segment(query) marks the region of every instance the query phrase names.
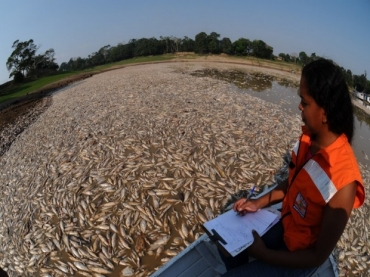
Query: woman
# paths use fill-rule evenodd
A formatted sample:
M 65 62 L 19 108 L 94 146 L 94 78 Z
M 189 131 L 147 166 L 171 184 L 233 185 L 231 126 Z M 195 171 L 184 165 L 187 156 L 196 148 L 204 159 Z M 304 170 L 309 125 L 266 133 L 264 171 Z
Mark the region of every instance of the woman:
M 357 163 L 350 144 L 353 136 L 354 128 L 353 111 L 349 92 L 340 68 L 328 60 L 320 59 L 310 63 L 303 68 L 298 94 L 301 99 L 299 107 L 304 125 L 302 129 L 303 133 L 293 149 L 288 179 L 280 184 L 271 192 L 257 199 L 246 201 L 245 197 L 235 202 L 233 209 L 240 213 L 254 212 L 261 208 L 283 201 L 281 222 L 261 238 L 254 232 L 254 243 L 241 256 L 230 263 L 230 258 L 226 263 L 228 271 L 224 276 L 308 276 L 329 257 L 343 232 L 351 213 L 352 208 L 358 208 L 363 204 L 365 195 L 363 183 Z M 258 260 L 250 263 L 245 260 L 248 253 Z

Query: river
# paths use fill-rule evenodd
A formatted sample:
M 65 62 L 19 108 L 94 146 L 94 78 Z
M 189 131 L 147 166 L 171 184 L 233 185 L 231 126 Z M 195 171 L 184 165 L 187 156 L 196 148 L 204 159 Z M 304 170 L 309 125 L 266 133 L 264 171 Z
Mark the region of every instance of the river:
M 267 78 L 258 78 L 252 85 L 245 88 L 232 84 L 232 88 L 240 92 L 247 93 L 273 103 L 280 105 L 283 110 L 290 114 L 300 114 L 298 107 L 300 100 L 299 96 L 297 94 L 297 86 L 292 84 Z M 364 165 L 370 166 L 370 159 L 369 161 L 370 153 L 370 115 L 365 112 L 361 109 L 354 105 L 355 119 L 355 133 L 352 144 L 357 160 Z M 361 100 L 353 100 L 357 102 Z

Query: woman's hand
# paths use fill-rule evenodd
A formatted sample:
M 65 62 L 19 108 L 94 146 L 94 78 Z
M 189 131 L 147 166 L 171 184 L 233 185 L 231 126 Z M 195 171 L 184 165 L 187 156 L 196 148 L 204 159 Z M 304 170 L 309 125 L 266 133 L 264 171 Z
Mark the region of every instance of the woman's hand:
M 251 212 L 256 212 L 259 208 L 257 204 L 257 200 L 251 199 L 246 201 L 246 198 L 241 198 L 235 202 L 233 207 L 234 211 L 239 213 L 243 215 L 246 213 Z
M 252 232 L 254 239 L 254 240 L 253 244 L 248 247 L 248 254 L 257 259 L 261 259 L 264 255 L 264 251 L 268 250 L 265 244 L 262 239 L 254 229 Z
M 254 238 L 254 242 L 248 249 L 248 253 L 252 256 L 258 259 L 274 265 L 286 267 L 302 268 L 317 267 L 323 264 L 333 250 L 344 230 L 351 213 L 357 190 L 357 184 L 355 181 L 340 189 L 329 201 L 324 210 L 322 217 L 321 229 L 316 242 L 314 246 L 308 248 L 295 251 L 273 250 L 267 248 L 262 240 L 257 234 L 253 234 Z

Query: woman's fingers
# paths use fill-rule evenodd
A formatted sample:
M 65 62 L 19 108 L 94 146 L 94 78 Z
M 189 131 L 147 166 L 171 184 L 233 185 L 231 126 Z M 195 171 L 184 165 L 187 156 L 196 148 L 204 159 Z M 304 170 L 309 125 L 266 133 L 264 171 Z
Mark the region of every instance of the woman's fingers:
M 252 212 L 256 212 L 258 209 L 256 205 L 254 200 L 249 200 L 243 203 L 238 207 L 239 209 L 239 211 Z
M 241 206 L 245 203 L 246 199 L 247 198 L 242 198 L 240 199 L 235 202 L 233 207 L 234 211 L 238 212 L 239 211 Z

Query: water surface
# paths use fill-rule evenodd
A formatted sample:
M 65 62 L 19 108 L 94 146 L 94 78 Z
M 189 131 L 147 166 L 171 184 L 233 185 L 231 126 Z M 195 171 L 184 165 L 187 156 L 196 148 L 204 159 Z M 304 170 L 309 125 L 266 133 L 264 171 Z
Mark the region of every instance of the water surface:
M 254 87 L 248 88 L 241 88 L 234 84 L 233 83 L 232 88 L 240 92 L 247 93 L 273 103 L 280 105 L 283 110 L 289 114 L 300 114 L 298 107 L 300 100 L 299 96 L 297 94 L 297 86 L 291 85 L 285 85 L 280 82 L 272 81 L 270 86 L 266 87 L 266 81 L 260 86 L 264 89 L 255 89 Z M 370 164 L 369 158 L 370 156 L 370 116 L 358 107 L 354 106 L 355 122 L 355 132 L 352 144 L 356 157 L 358 161 L 369 166 Z
M 220 71 L 216 69 L 208 69 L 196 71 L 191 75 L 200 76 L 206 76 L 227 81 L 231 83 L 231 88 L 236 91 L 258 97 L 266 101 L 274 103 L 280 106 L 287 113 L 291 115 L 295 114 L 300 115 L 298 107 L 301 98 L 297 94 L 298 84 L 280 77 L 277 77 L 260 73 L 249 73 L 239 70 L 234 70 Z M 357 160 L 362 164 L 370 166 L 370 115 L 365 112 L 360 108 L 354 105 L 355 122 L 355 132 L 352 144 Z M 354 99 L 353 101 L 358 101 L 362 102 L 363 101 Z M 365 110 L 370 107 L 364 107 Z

